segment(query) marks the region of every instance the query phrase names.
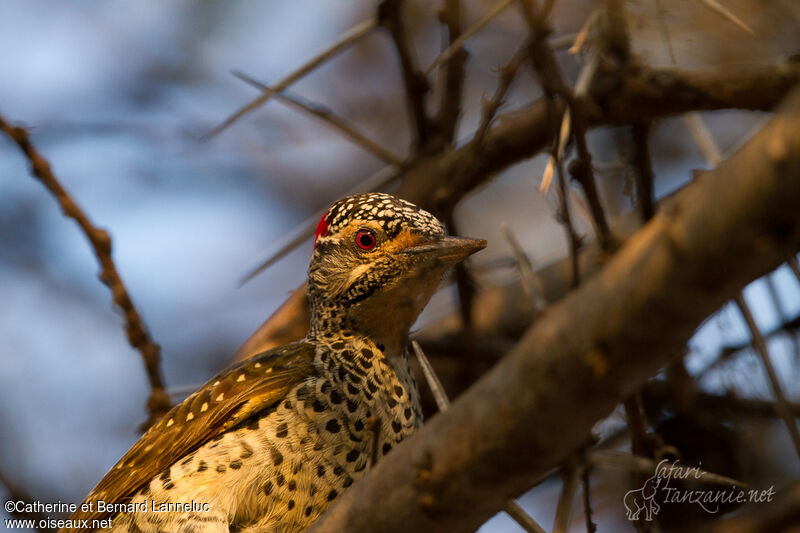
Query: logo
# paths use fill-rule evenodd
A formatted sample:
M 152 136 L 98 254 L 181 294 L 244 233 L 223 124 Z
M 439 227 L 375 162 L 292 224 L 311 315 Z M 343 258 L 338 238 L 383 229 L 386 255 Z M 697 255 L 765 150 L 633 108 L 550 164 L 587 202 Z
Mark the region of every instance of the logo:
M 722 505 L 730 504 L 761 503 L 771 502 L 775 495 L 774 485 L 764 489 L 749 489 L 735 481 L 703 471 L 699 466 L 681 466 L 678 461 L 674 462 L 664 459 L 656 465 L 654 474 L 646 480 L 642 487 L 628 491 L 623 498 L 627 519 L 633 521 L 643 519 L 649 522 L 661 511 L 661 504 L 679 504 L 696 505 L 709 514 L 715 514 L 719 512 Z M 683 487 L 669 486 L 673 480 L 699 481 L 707 484 L 709 488 L 691 489 Z

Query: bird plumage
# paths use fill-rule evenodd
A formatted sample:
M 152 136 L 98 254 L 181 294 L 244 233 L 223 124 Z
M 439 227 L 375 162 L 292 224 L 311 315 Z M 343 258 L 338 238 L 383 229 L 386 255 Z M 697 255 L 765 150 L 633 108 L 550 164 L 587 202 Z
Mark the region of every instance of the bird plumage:
M 113 517 L 112 531 L 168 532 L 173 531 L 302 531 L 375 462 L 422 424 L 418 393 L 408 363 L 406 346 L 409 330 L 448 267 L 486 245 L 480 240 L 448 238 L 437 218 L 407 202 L 385 194 L 373 193 L 341 199 L 325 213 L 317 230 L 308 281 L 311 321 L 307 339 L 262 353 L 219 374 L 168 413 L 141 438 L 94 489 L 72 519 L 89 521 L 77 530 L 92 531 L 92 520 Z

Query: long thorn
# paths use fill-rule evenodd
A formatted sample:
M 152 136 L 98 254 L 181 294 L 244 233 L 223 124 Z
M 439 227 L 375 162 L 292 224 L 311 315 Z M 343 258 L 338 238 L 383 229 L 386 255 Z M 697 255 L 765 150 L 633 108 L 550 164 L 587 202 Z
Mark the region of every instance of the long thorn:
M 527 511 L 514 500 L 509 500 L 504 507 L 503 510 L 523 528 L 527 533 L 547 533 L 527 512 Z
M 566 533 L 572 508 L 580 477 L 581 466 L 572 466 L 563 476 L 562 490 L 559 498 L 554 522 L 553 533 Z
M 684 121 L 691 134 L 694 141 L 709 166 L 716 167 L 723 159 L 721 152 L 700 115 L 696 112 L 691 112 L 684 115 Z
M 704 5 L 719 15 L 728 20 L 738 27 L 752 36 L 755 36 L 755 32 L 751 28 L 735 15 L 731 11 L 716 0 L 700 0 Z
M 434 399 L 440 412 L 445 412 L 449 408 L 450 402 L 442 385 L 421 347 L 417 341 L 412 341 L 412 347 L 423 371 L 424 376 L 434 397 Z
M 597 10 L 593 10 L 580 29 L 568 51 L 570 54 L 574 55 L 579 53 L 586 41 L 592 27 L 601 13 Z
M 354 129 L 351 125 L 328 109 L 318 104 L 304 101 L 295 95 L 290 95 L 287 91 L 277 92 L 272 88 L 243 73 L 236 71 L 232 71 L 232 75 L 250 85 L 265 91 L 274 91 L 276 99 L 290 106 L 300 110 L 316 118 L 336 130 L 355 144 L 388 164 L 400 167 L 403 163 L 401 158 L 387 149 L 373 141 Z
M 494 18 L 513 4 L 516 0 L 503 0 L 495 5 L 478 19 L 473 25 L 468 28 L 445 50 L 437 57 L 425 71 L 426 75 L 430 74 L 436 67 L 450 59 L 464 44 L 467 40 L 479 31 Z
M 438 408 L 441 413 L 446 412 L 450 405 L 450 401 L 438 377 L 432 367 L 426 355 L 417 341 L 412 341 L 412 347 L 417 358 L 429 387 L 433 395 Z M 506 503 L 504 510 L 513 519 L 527 532 L 532 533 L 546 533 L 543 529 L 523 508 L 512 499 Z
M 268 102 L 276 93 L 284 90 L 345 48 L 367 35 L 379 25 L 374 17 L 352 27 L 335 42 L 275 84 L 270 89 L 265 91 L 258 97 L 242 107 L 217 126 L 201 137 L 201 140 L 207 140 L 217 135 L 243 116 Z
M 543 296 L 543 284 L 541 280 L 533 270 L 531 262 L 525 253 L 516 237 L 506 222 L 501 224 L 501 230 L 512 249 L 513 256 L 521 277 L 523 291 L 532 304 L 533 308 L 536 312 L 540 312 L 544 310 L 547 304 Z

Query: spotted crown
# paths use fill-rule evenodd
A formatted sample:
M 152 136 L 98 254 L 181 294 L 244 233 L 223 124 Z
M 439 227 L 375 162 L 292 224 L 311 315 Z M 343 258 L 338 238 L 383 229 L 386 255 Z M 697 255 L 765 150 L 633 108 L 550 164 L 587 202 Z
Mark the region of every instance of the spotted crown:
M 394 238 L 403 228 L 430 238 L 439 238 L 445 235 L 445 228 L 437 218 L 409 202 L 385 193 L 374 193 L 351 195 L 334 203 L 320 221 L 317 230 L 316 239 L 335 233 L 354 220 L 375 221 L 381 226 L 389 238 Z

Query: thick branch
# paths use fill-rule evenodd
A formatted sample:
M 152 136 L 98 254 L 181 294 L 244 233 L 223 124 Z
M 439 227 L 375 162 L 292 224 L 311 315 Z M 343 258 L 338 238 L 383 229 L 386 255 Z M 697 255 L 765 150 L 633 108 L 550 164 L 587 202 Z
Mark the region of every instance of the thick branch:
M 112 246 L 110 237 L 105 230 L 95 227 L 87 216 L 74 201 L 53 174 L 49 162 L 42 157 L 31 143 L 27 132 L 24 128 L 11 126 L 0 116 L 0 127 L 19 147 L 31 163 L 31 172 L 48 190 L 58 202 L 65 216 L 74 219 L 90 242 L 101 268 L 99 278 L 111 291 L 114 302 L 124 314 L 128 341 L 142 355 L 152 392 L 147 404 L 151 416 L 144 426 L 148 427 L 170 409 L 170 400 L 165 388 L 160 366 L 160 347 L 152 340 L 143 320 L 134 305 L 117 271 L 111 255 Z
M 592 425 L 679 352 L 700 322 L 751 280 L 772 270 L 800 247 L 800 179 L 800 90 L 793 92 L 782 111 L 736 155 L 686 188 L 669 209 L 662 210 L 613 257 L 603 271 L 569 295 L 529 330 L 514 350 L 455 402 L 447 414 L 437 415 L 419 433 L 393 450 L 367 476 L 348 491 L 310 531 L 473 531 L 509 499 L 527 489 L 536 477 L 562 461 L 584 441 Z M 731 256 L 741 259 L 724 269 L 717 268 Z

